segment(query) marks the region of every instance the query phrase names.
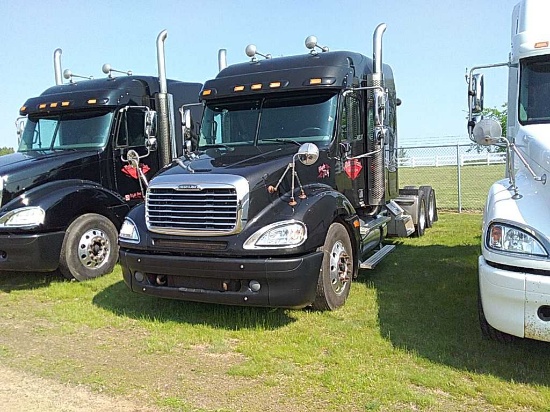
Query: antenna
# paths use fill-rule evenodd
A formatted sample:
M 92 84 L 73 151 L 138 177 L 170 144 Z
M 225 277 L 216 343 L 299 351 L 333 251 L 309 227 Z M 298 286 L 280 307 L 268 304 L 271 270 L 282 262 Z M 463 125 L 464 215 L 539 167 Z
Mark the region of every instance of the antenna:
M 123 71 L 117 70 L 112 68 L 110 64 L 107 63 L 103 65 L 102 68 L 103 73 L 107 74 L 109 78 L 112 78 L 112 72 L 114 72 L 126 74 L 129 76 L 133 75 L 132 74 L 132 71 Z

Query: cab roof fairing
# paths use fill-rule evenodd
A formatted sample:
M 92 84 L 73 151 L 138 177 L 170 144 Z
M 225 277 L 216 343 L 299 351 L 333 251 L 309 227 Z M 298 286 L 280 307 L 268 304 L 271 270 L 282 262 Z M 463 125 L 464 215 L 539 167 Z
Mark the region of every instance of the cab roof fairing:
M 355 52 L 338 51 L 331 52 L 275 58 L 231 65 L 219 72 L 215 79 L 206 81 L 203 90 L 214 90 L 212 94 L 205 96 L 201 91 L 201 100 L 208 100 L 214 98 L 225 98 L 269 92 L 276 92 L 329 88 L 342 89 L 352 86 L 353 79 L 348 76 L 356 77 L 363 81 L 373 73 L 373 60 Z M 383 65 L 384 80 L 393 80 L 393 76 L 390 66 Z M 306 82 L 311 78 L 330 79 L 330 82 L 324 82 L 318 85 L 310 85 Z M 275 89 L 269 88 L 270 82 L 281 82 L 283 86 Z M 259 90 L 251 90 L 251 85 L 260 83 L 264 86 Z M 243 91 L 234 92 L 234 86 L 245 86 Z

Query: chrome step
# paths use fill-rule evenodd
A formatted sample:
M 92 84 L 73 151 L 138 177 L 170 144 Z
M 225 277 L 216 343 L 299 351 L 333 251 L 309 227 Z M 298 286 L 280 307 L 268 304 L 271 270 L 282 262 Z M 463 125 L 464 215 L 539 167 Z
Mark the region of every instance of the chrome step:
M 393 251 L 396 245 L 385 245 L 379 250 L 363 262 L 360 263 L 360 269 L 372 269 L 388 254 Z

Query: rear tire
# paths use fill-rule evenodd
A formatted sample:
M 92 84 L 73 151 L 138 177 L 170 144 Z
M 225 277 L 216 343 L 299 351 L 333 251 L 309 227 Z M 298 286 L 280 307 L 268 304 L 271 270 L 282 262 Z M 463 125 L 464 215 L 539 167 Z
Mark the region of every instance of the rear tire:
M 426 228 L 431 228 L 438 219 L 436 202 L 435 191 L 431 186 L 422 186 L 418 189 L 424 192 L 425 197 L 426 201 Z
M 351 241 L 348 233 L 345 227 L 339 223 L 333 223 L 329 228 L 323 247 L 317 249 L 323 251 L 324 255 L 319 275 L 315 300 L 312 307 L 316 310 L 334 310 L 343 306 L 349 294 L 353 275 L 354 265 L 354 259 Z
M 118 259 L 118 231 L 112 222 L 104 216 L 96 214 L 85 214 L 75 219 L 67 229 L 62 245 L 59 270 L 65 278 L 82 281 L 102 276 L 112 271 Z
M 424 192 L 420 191 L 418 193 L 417 222 L 416 224 L 415 229 L 416 229 L 414 234 L 416 237 L 420 237 L 424 235 L 426 227 L 426 220 L 427 222 L 426 213 L 426 200 L 424 196 Z

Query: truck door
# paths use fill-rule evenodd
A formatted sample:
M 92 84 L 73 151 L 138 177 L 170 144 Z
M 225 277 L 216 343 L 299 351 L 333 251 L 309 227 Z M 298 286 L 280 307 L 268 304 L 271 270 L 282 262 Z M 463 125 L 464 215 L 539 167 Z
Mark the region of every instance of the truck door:
M 365 158 L 358 157 L 365 153 L 365 136 L 360 97 L 354 93 L 347 93 L 344 98 L 340 114 L 340 120 L 338 133 L 339 151 L 339 161 L 337 162 L 336 179 L 339 189 L 352 203 L 356 207 L 361 207 L 365 205 L 365 199 L 366 165 Z
M 115 133 L 114 168 L 115 185 L 116 189 L 127 202 L 132 206 L 143 200 L 143 194 L 146 189 L 143 183 L 139 178 L 137 171 L 132 165 L 125 161 L 129 150 L 133 150 L 137 152 L 140 157 L 140 167 L 148 180 L 159 170 L 159 166 L 158 151 L 153 151 L 149 152 L 145 144 L 145 135 L 144 131 L 145 117 L 145 112 L 143 108 L 130 108 L 127 110 L 120 112 L 118 122 Z

